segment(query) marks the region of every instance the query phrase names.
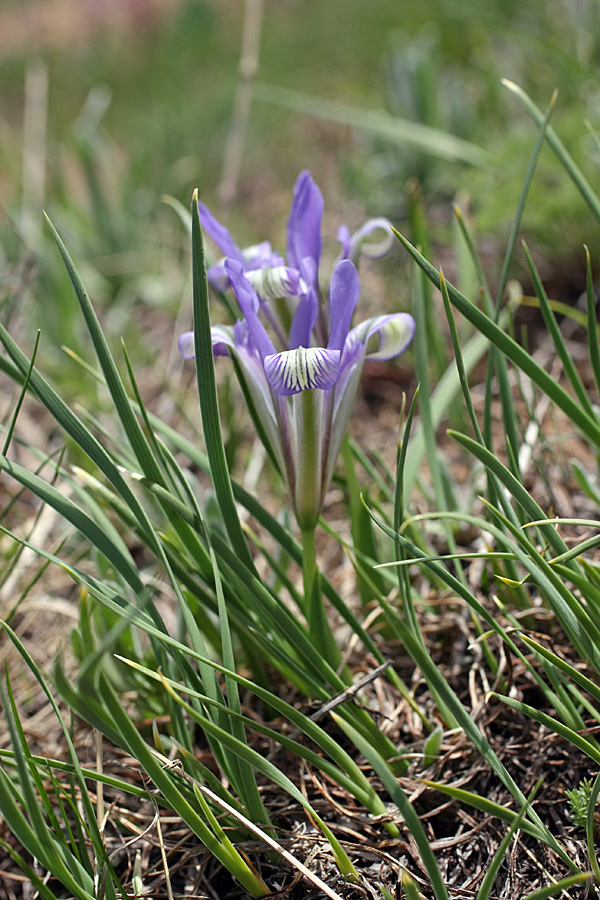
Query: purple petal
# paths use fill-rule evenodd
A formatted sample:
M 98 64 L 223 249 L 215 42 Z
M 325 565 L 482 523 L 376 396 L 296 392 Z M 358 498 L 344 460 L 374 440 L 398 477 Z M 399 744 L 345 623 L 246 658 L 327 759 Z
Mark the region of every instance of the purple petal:
M 264 359 L 264 369 L 268 382 L 276 393 L 286 396 L 290 396 L 305 390 L 316 389 L 327 390 L 331 388 L 336 380 L 339 368 L 340 356 L 340 351 L 318 348 L 299 348 L 270 355 Z
M 210 285 L 216 292 L 224 292 L 230 285 L 229 277 L 224 267 L 224 259 L 207 269 L 207 278 Z
M 331 318 L 330 335 L 328 345 L 330 349 L 342 350 L 349 332 L 350 324 L 360 293 L 360 282 L 356 268 L 350 260 L 342 260 L 336 265 L 331 279 L 329 300 L 331 312 Z
M 342 352 L 338 376 L 335 387 L 334 412 L 346 401 L 350 402 L 349 418 L 363 367 L 365 358 L 365 348 L 361 341 L 355 339 L 351 331 Z
M 192 330 L 181 335 L 178 340 L 178 349 L 182 357 L 185 359 L 195 358 L 194 335 Z
M 207 233 L 223 253 L 227 257 L 235 259 L 241 262 L 243 258 L 242 252 L 232 238 L 228 230 L 215 218 L 207 207 L 198 201 L 198 207 L 202 229 Z
M 334 389 L 325 395 L 326 408 L 324 412 L 324 419 L 330 422 L 330 429 L 326 449 L 326 460 L 324 467 L 326 485 L 330 482 L 340 450 L 347 432 L 348 426 L 353 409 L 365 359 L 365 349 L 363 344 L 356 340 L 352 340 L 349 336 L 343 351 L 337 380 Z
M 235 347 L 235 329 L 230 326 L 220 325 L 216 325 L 211 328 L 211 338 L 213 353 L 216 356 L 229 356 L 229 348 Z M 186 359 L 195 358 L 194 331 L 190 331 L 181 335 L 178 340 L 178 348 L 181 355 Z
M 228 274 L 246 322 L 250 336 L 262 359 L 271 354 L 275 353 L 276 349 L 258 317 L 259 301 L 256 293 L 244 274 L 242 265 L 236 261 L 228 259 L 225 263 L 225 268 Z
M 371 360 L 389 360 L 402 354 L 409 346 L 414 336 L 415 324 L 413 317 L 407 313 L 394 314 L 378 316 L 365 321 L 351 331 L 349 336 L 362 342 L 367 350 L 367 358 Z M 378 338 L 378 345 L 376 349 L 369 351 L 369 343 L 373 337 Z
M 305 171 L 299 175 L 294 188 L 294 196 L 288 223 L 287 236 L 287 259 L 290 266 L 302 271 L 301 263 L 307 256 L 315 261 L 317 269 L 320 259 L 322 242 L 321 237 L 321 224 L 324 202 L 321 192 L 313 180 L 309 172 Z
M 315 289 L 310 287 L 307 292 L 299 300 L 290 329 L 289 336 L 289 349 L 294 350 L 300 347 L 308 347 L 311 343 L 311 336 L 314 325 L 318 315 L 319 304 L 317 295 Z
M 251 270 L 266 267 L 274 267 L 284 265 L 284 260 L 272 250 L 271 242 L 266 241 L 255 245 L 248 246 L 241 251 L 245 270 Z
M 344 225 L 338 227 L 337 239 L 341 243 L 340 260 L 346 259 L 350 257 L 351 239 L 349 228 Z

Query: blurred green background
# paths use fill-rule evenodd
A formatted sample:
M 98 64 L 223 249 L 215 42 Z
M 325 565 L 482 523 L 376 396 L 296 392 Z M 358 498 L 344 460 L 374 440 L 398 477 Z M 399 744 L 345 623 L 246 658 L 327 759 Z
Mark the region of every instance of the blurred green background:
M 356 228 L 367 215 L 388 215 L 401 230 L 405 227 L 407 187 L 419 182 L 435 247 L 451 244 L 451 202 L 457 197 L 471 219 L 493 277 L 516 206 L 536 131 L 515 98 L 500 84 L 503 77 L 517 82 L 544 109 L 556 87 L 561 91 L 552 123 L 592 183 L 598 178 L 598 148 L 600 7 L 595 0 L 520 3 L 515 0 L 423 0 L 419 5 L 377 0 L 264 0 L 255 94 L 243 142 L 242 164 L 237 193 L 226 211 L 218 193 L 239 76 L 245 3 L 240 0 L 120 0 L 47 0 L 3 3 L 0 12 L 0 169 L 4 311 L 8 319 L 25 303 L 33 310 L 29 324 L 42 325 L 50 343 L 78 345 L 76 313 L 62 267 L 44 229 L 39 209 L 43 204 L 64 237 L 97 303 L 104 305 L 107 327 L 129 333 L 139 305 L 175 317 L 186 291 L 188 238 L 175 213 L 160 199 L 166 193 L 187 206 L 193 187 L 228 223 L 241 244 L 267 238 L 282 244 L 293 181 L 299 171 L 309 167 L 325 195 L 331 242 L 340 218 Z M 600 244 L 582 223 L 583 205 L 547 149 L 543 150 L 524 220 L 524 233 L 541 255 L 542 275 L 565 296 L 580 289 L 583 240 L 596 249 Z M 388 126 L 406 121 L 434 129 L 409 145 Z M 466 142 L 440 157 L 439 135 L 451 135 Z M 29 147 L 24 154 L 24 131 L 29 133 Z

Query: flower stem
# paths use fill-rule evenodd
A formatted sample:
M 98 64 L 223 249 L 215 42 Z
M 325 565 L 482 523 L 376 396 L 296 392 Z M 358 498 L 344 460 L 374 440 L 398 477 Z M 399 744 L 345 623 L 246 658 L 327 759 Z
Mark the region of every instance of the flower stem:
M 292 405 L 295 421 L 295 445 L 296 475 L 293 500 L 296 517 L 302 533 L 312 531 L 314 540 L 314 532 L 321 510 L 322 494 L 322 453 L 323 431 L 322 419 L 323 403 L 323 390 L 304 390 L 292 397 Z
M 323 599 L 320 575 L 316 558 L 315 527 L 302 530 L 303 563 L 304 610 L 308 625 L 309 634 L 314 644 L 331 666 L 337 669 L 341 659 L 341 655 L 332 633 Z

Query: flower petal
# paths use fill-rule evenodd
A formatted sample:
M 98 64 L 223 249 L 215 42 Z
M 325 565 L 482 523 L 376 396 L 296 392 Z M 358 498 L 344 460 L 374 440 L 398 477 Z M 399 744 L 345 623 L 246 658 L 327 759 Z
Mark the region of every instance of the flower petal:
M 316 290 L 311 286 L 306 293 L 302 295 L 298 303 L 290 328 L 288 346 L 290 350 L 310 346 L 311 340 L 311 334 L 317 318 L 319 309 L 319 303 Z
M 260 300 L 264 301 L 275 300 L 285 297 L 295 297 L 301 293 L 301 278 L 298 270 L 282 266 L 275 267 L 264 267 L 245 271 L 245 276 L 255 290 Z
M 329 297 L 331 313 L 331 322 L 328 348 L 341 351 L 348 335 L 350 324 L 360 293 L 360 282 L 355 265 L 349 260 L 342 260 L 335 267 L 331 280 Z
M 235 347 L 235 329 L 230 326 L 220 325 L 216 325 L 211 328 L 211 337 L 213 353 L 216 356 L 225 356 L 229 355 L 229 348 Z M 181 355 L 186 359 L 195 358 L 194 331 L 190 331 L 181 335 L 178 340 L 178 348 Z
M 198 201 L 198 209 L 202 228 L 211 238 L 223 253 L 227 257 L 235 259 L 241 262 L 243 259 L 242 251 L 233 240 L 228 230 L 218 221 L 204 204 Z
M 244 269 L 254 269 L 284 265 L 284 260 L 272 250 L 271 242 L 265 241 L 258 244 L 249 246 L 241 250 L 244 263 Z
M 194 335 L 192 330 L 181 335 L 178 340 L 178 348 L 179 352 L 184 359 L 188 359 L 195 358 Z
M 243 272 L 242 264 L 234 260 L 228 259 L 225 263 L 225 267 L 244 317 L 251 338 L 262 359 L 271 354 L 275 353 L 275 347 L 258 317 L 259 301 L 255 291 Z
M 308 257 L 315 261 L 317 268 L 320 260 L 322 243 L 321 236 L 321 223 L 324 204 L 322 194 L 307 170 L 299 175 L 294 188 L 294 195 L 288 223 L 287 236 L 287 261 L 290 266 L 302 271 L 301 261 Z
M 362 342 L 367 349 L 367 359 L 374 360 L 388 360 L 400 355 L 408 348 L 414 336 L 415 324 L 413 317 L 408 312 L 388 315 L 378 316 L 365 321 L 351 331 L 349 336 Z M 373 337 L 378 339 L 377 349 L 369 350 L 369 343 Z
M 230 284 L 229 277 L 224 267 L 224 258 L 217 263 L 207 269 L 207 279 L 211 287 L 217 292 L 221 293 L 228 289 Z
M 390 222 L 385 218 L 382 217 L 368 220 L 359 230 L 352 235 L 345 256 L 357 263 L 358 257 L 362 255 L 372 259 L 378 259 L 386 255 L 391 249 L 394 244 L 394 237 Z M 368 237 L 378 230 L 384 233 L 376 240 L 367 240 Z
M 354 407 L 365 358 L 365 347 L 359 340 L 353 340 L 349 336 L 342 354 L 338 376 L 334 389 L 325 395 L 327 405 L 324 414 L 324 420 L 330 422 L 330 430 L 326 450 L 326 458 L 323 463 L 325 475 L 324 482 L 327 486 L 331 479 L 340 450 L 347 432 L 350 419 Z
M 268 382 L 276 393 L 286 396 L 290 396 L 305 390 L 316 389 L 327 390 L 333 386 L 337 377 L 341 355 L 339 351 L 322 348 L 300 348 L 277 353 L 264 358 L 264 369 Z
M 351 237 L 349 229 L 345 224 L 338 227 L 337 239 L 341 243 L 340 260 L 350 258 Z

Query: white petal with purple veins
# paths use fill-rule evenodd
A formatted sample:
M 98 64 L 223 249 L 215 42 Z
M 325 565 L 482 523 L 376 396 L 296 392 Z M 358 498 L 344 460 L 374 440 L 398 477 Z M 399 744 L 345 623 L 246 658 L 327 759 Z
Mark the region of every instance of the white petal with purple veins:
M 299 271 L 283 266 L 268 267 L 245 271 L 245 276 L 252 286 L 261 300 L 265 301 L 276 300 L 281 298 L 298 296 L 301 292 L 300 284 L 301 280 Z
M 408 312 L 374 317 L 363 322 L 351 331 L 349 337 L 360 340 L 367 348 L 367 358 L 371 360 L 388 360 L 398 356 L 406 350 L 414 336 L 415 322 Z M 373 349 L 369 343 L 376 345 Z
M 318 389 L 327 390 L 332 387 L 336 380 L 339 368 L 340 356 L 340 351 L 321 348 L 300 348 L 266 356 L 264 360 L 264 369 L 268 382 L 276 393 L 286 396 L 292 395 L 304 390 Z

